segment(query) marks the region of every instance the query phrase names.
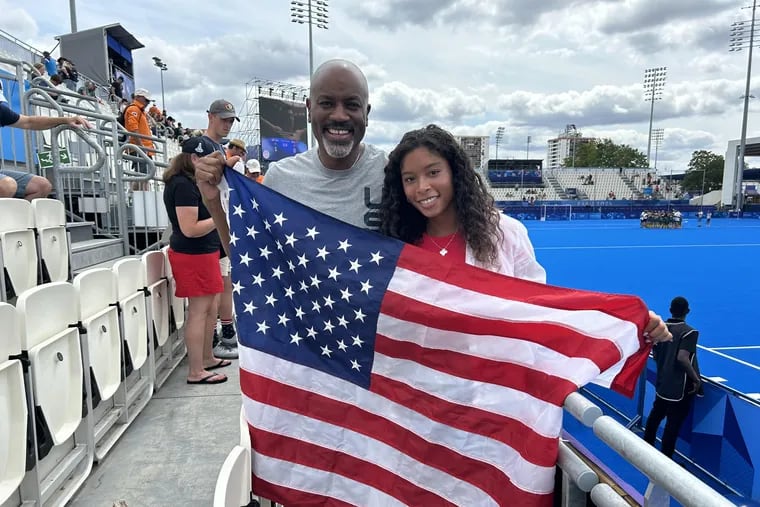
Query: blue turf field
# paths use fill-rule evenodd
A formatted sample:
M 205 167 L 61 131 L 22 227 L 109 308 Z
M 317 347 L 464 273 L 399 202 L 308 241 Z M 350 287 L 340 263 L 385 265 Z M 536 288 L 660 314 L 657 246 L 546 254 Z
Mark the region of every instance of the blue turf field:
M 726 378 L 725 385 L 747 394 L 760 393 L 760 334 L 757 283 L 760 254 L 760 220 L 714 219 L 709 229 L 692 218 L 686 222 L 681 230 L 640 230 L 638 220 L 598 220 L 526 222 L 539 261 L 547 270 L 548 282 L 555 285 L 609 292 L 633 294 L 640 296 L 652 310 L 667 318 L 669 303 L 674 296 L 681 295 L 689 299 L 691 311 L 687 321 L 700 331 L 698 355 L 702 376 Z

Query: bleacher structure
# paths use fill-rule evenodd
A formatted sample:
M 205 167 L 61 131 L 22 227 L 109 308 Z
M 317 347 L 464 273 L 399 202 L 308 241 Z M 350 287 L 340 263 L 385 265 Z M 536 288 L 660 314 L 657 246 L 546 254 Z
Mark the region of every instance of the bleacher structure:
M 37 199 L 32 204 L 18 199 L 0 199 L 0 267 L 3 271 L 0 288 L 0 410 L 0 507 L 66 506 L 100 461 L 109 459 L 109 452 L 148 404 L 161 402 L 152 398 L 185 355 L 183 336 L 186 302 L 174 296 L 174 282 L 165 251 L 158 240 L 165 218 L 161 196 L 160 171 L 172 156 L 172 142 L 159 136 L 153 138 L 160 152 L 151 160 L 138 147 L 119 140 L 120 127 L 108 108 L 83 106 L 92 100 L 71 93 L 68 104 L 57 103 L 43 88 L 26 88 L 26 63 L 0 57 L 0 62 L 13 69 L 22 111 L 41 115 L 83 115 L 95 125 L 91 131 L 59 127 L 43 134 L 22 133 L 24 158 L 15 153 L 3 153 L 2 167 L 43 173 L 35 160 L 35 152 L 48 151 L 53 162 L 46 175 L 54 183 L 55 199 Z M 564 404 L 568 413 L 594 430 L 597 435 L 652 478 L 652 491 L 671 495 L 684 505 L 704 507 L 731 505 L 711 488 L 660 454 L 576 392 Z M 610 487 L 614 479 L 589 466 L 582 453 L 563 441 L 559 457 L 560 484 L 557 493 L 563 506 L 582 506 L 591 497 L 598 506 L 620 505 L 626 501 Z M 241 440 L 221 468 L 213 505 L 239 506 L 252 499 L 248 427 L 241 417 Z M 152 171 L 145 175 L 129 172 L 128 161 L 145 160 Z M 148 181 L 152 190 L 129 192 L 129 183 Z M 553 192 L 553 186 L 544 186 L 542 191 Z

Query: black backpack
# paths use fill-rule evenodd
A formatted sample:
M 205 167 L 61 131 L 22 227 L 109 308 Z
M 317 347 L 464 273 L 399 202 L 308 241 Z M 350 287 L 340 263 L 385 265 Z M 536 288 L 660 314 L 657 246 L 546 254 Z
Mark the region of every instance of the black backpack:
M 133 106 L 130 104 L 121 111 L 119 113 L 116 118 L 117 122 L 123 127 L 126 128 L 125 123 L 125 114 L 126 110 Z M 118 142 L 122 143 L 126 142 L 127 138 L 127 134 L 122 132 L 118 133 Z

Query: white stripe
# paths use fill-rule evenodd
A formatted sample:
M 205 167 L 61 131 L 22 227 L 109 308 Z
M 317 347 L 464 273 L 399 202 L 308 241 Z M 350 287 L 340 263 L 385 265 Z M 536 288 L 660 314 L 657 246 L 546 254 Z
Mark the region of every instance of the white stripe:
M 760 366 L 741 360 L 713 349 L 699 345 L 696 346 L 701 349 L 702 349 L 727 359 L 738 363 L 753 369 L 760 371 Z
M 355 405 L 377 416 L 390 421 L 432 443 L 442 445 L 464 456 L 491 464 L 505 472 L 516 486 L 533 493 L 544 494 L 553 491 L 554 481 L 554 467 L 543 467 L 532 464 L 518 455 L 516 459 L 509 462 L 509 457 L 516 456 L 516 451 L 502 442 L 454 428 L 430 419 L 419 413 L 351 383 L 311 368 L 299 365 L 242 345 L 238 347 L 241 368 L 286 385 L 313 392 L 340 402 Z M 521 480 L 515 479 L 513 470 L 520 473 Z M 560 422 L 554 432 L 559 431 Z
M 277 459 L 252 452 L 252 463 L 253 473 L 261 479 L 274 484 L 289 488 L 314 494 L 335 498 L 349 504 L 356 503 L 356 498 L 362 498 L 362 505 L 373 506 L 405 506 L 402 502 L 374 488 L 340 475 L 311 468 L 291 462 Z
M 247 419 L 252 426 L 274 433 L 351 455 L 360 460 L 371 463 L 443 498 L 457 505 L 496 505 L 496 501 L 483 491 L 467 482 L 453 479 L 449 474 L 424 464 L 388 445 L 347 429 L 251 400 L 243 396 Z M 354 497 L 352 503 L 362 497 Z
M 637 328 L 633 323 L 596 310 L 562 310 L 513 300 L 509 300 L 450 285 L 402 268 L 397 268 L 390 282 L 388 290 L 427 304 L 476 317 L 512 322 L 545 323 L 564 326 L 593 339 L 602 339 L 616 345 L 621 352 L 620 358 L 626 358 L 640 349 Z
M 377 326 L 378 333 L 395 340 L 418 344 L 423 347 L 431 349 L 451 351 L 479 358 L 520 365 L 530 368 L 537 371 L 565 379 L 578 385 L 587 382 L 589 378 L 596 378 L 600 373 L 598 366 L 588 358 L 569 357 L 550 348 L 526 340 L 490 335 L 476 335 L 437 329 L 431 333 L 426 326 L 381 314 Z
M 717 350 L 721 351 L 722 350 L 749 350 L 760 349 L 760 345 L 752 345 L 748 346 L 736 346 L 716 347 L 712 347 L 709 349 L 715 351 Z
M 374 361 L 373 372 L 379 375 L 399 381 L 416 389 L 430 393 L 436 397 L 458 405 L 471 406 L 520 421 L 533 428 L 535 432 L 543 436 L 554 438 L 558 437 L 562 419 L 562 408 L 534 397 L 522 391 L 492 384 L 463 379 L 426 367 L 410 361 L 392 358 L 376 353 Z

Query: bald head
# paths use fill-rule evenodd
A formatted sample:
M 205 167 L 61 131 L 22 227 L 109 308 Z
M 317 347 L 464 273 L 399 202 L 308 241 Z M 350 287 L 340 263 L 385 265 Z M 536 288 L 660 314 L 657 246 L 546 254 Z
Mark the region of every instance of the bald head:
M 348 74 L 354 78 L 356 83 L 363 94 L 362 98 L 368 102 L 368 85 L 367 80 L 364 74 L 358 66 L 352 62 L 342 59 L 331 59 L 319 65 L 312 75 L 310 92 L 310 96 L 313 100 L 315 96 L 315 91 L 318 92 L 325 83 Z

